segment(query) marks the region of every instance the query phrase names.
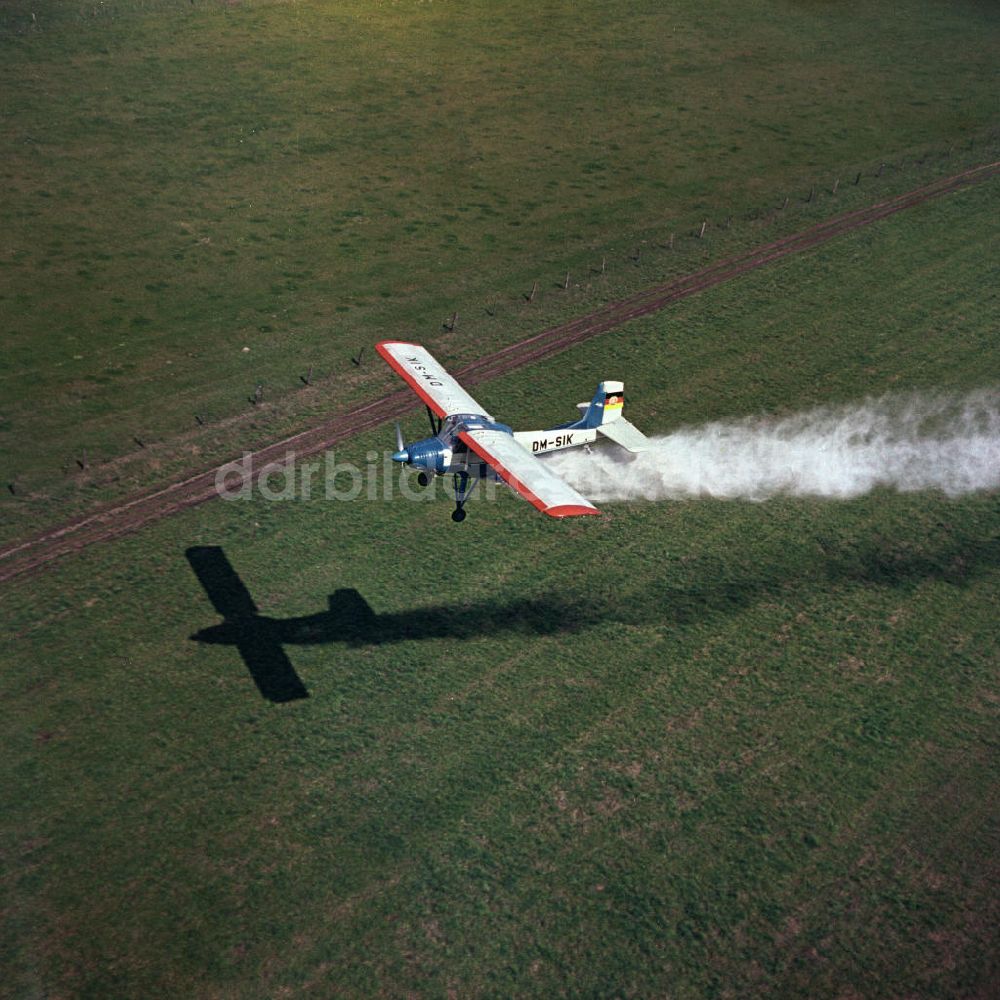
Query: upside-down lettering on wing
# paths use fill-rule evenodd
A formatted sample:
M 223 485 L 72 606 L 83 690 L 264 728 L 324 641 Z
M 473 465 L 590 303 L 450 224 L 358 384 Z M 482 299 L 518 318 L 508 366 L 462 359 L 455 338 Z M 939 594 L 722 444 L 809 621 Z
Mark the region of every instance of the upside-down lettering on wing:
M 391 366 L 404 378 L 423 401 L 439 418 L 461 413 L 489 415 L 423 346 L 406 342 L 386 341 L 376 344 L 376 349 Z
M 473 429 L 459 433 L 460 439 L 474 452 L 496 470 L 502 479 L 540 510 L 553 517 L 599 514 L 599 510 L 505 432 L 487 429 Z

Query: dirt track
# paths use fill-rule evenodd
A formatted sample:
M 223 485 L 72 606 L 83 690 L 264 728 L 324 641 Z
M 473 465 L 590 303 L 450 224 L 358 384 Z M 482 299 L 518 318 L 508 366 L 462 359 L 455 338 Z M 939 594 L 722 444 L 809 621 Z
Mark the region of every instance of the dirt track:
M 472 386 L 548 356 L 633 319 L 652 313 L 678 300 L 776 260 L 797 253 L 931 199 L 988 179 L 1000 171 L 1000 161 L 944 178 L 874 206 L 839 215 L 800 232 L 711 265 L 692 274 L 640 292 L 494 352 L 453 373 L 465 384 Z M 154 491 L 140 494 L 0 550 L 0 583 L 35 570 L 64 555 L 134 531 L 147 523 L 214 498 L 216 467 Z M 299 459 L 324 451 L 349 437 L 399 417 L 414 408 L 414 396 L 406 387 L 253 453 L 254 467 L 283 462 L 286 452 L 293 449 Z

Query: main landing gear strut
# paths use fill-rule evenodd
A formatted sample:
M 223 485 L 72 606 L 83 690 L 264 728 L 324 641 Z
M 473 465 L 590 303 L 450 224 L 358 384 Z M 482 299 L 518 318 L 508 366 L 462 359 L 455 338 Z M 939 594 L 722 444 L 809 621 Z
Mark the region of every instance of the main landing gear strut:
M 463 522 L 467 515 L 463 507 L 475 488 L 479 478 L 473 479 L 466 471 L 454 473 L 453 479 L 456 507 L 451 516 L 453 521 L 457 523 Z

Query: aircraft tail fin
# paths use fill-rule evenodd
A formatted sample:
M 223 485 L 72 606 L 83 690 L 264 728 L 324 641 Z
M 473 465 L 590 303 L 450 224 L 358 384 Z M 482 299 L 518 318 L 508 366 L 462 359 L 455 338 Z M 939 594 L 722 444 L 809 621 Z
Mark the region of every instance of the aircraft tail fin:
M 581 403 L 578 407 L 581 411 L 582 417 L 575 426 L 585 429 L 599 428 L 622 418 L 624 395 L 624 387 L 621 381 L 602 381 L 598 386 L 593 399 L 588 403 Z
M 606 380 L 600 383 L 591 402 L 578 404 L 581 415 L 580 420 L 568 427 L 590 430 L 596 430 L 599 434 L 608 438 L 627 450 L 634 453 L 645 451 L 651 447 L 649 439 L 632 424 L 623 417 L 624 387 L 622 382 Z

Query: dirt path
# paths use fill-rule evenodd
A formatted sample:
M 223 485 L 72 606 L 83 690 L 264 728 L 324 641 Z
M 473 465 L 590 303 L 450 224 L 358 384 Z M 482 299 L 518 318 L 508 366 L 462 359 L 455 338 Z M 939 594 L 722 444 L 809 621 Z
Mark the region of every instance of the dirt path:
M 455 376 L 470 387 L 551 355 L 636 318 L 651 314 L 678 300 L 795 253 L 803 251 L 921 203 L 995 176 L 1000 170 L 1000 160 L 941 179 L 881 203 L 837 216 L 806 229 L 708 266 L 696 272 L 608 304 L 580 318 L 547 329 L 534 336 L 498 350 L 454 372 Z M 217 466 L 153 491 L 139 494 L 0 550 L 0 583 L 41 568 L 52 561 L 90 545 L 136 531 L 146 524 L 216 497 L 215 480 Z M 400 417 L 414 408 L 415 399 L 405 387 L 253 453 L 253 467 L 282 462 L 287 451 L 294 450 L 299 459 L 321 452 L 346 439 Z

